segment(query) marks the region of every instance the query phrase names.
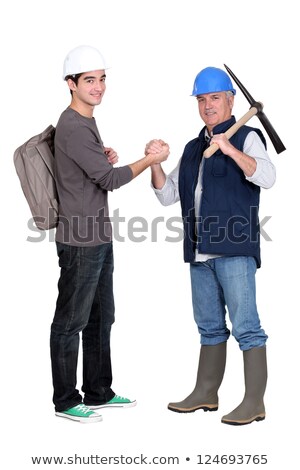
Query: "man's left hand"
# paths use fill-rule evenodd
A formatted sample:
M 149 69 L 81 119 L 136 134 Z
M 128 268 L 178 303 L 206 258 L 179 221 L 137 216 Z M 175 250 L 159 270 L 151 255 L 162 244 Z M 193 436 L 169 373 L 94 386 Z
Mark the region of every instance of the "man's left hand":
M 104 153 L 106 154 L 108 162 L 113 165 L 117 163 L 119 159 L 119 158 L 117 154 L 113 149 L 108 147 L 104 147 Z

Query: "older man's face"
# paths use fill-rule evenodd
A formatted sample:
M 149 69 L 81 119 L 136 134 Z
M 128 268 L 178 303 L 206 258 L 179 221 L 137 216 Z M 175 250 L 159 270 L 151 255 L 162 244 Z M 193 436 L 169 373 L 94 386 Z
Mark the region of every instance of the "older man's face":
M 206 125 L 209 132 L 213 129 L 213 127 L 229 119 L 230 119 L 234 101 L 234 96 L 229 95 L 225 92 L 220 92 L 216 93 L 212 93 L 199 95 L 197 97 L 199 112 L 202 119 Z

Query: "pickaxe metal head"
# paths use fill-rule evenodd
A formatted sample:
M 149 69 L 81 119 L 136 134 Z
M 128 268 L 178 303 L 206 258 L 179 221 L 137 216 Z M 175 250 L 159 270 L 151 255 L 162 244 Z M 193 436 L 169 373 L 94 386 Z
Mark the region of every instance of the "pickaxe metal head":
M 262 110 L 263 107 L 261 103 L 255 100 L 244 86 L 238 79 L 230 69 L 229 67 L 224 64 L 227 71 L 232 78 L 238 86 L 252 107 L 256 107 L 258 111 L 256 115 L 257 115 L 268 135 L 275 149 L 278 154 L 282 152 L 286 149 L 284 145 L 273 127 L 265 114 Z

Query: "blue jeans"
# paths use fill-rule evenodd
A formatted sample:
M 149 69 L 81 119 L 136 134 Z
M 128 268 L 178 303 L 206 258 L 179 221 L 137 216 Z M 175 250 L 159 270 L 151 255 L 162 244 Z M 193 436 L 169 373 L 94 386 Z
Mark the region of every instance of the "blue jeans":
M 232 326 L 232 334 L 238 342 L 242 351 L 266 345 L 267 336 L 261 326 L 256 304 L 255 278 L 256 268 L 256 263 L 253 257 L 241 256 L 221 257 L 198 263 L 191 263 L 190 267 L 194 318 L 201 336 L 201 345 L 214 345 L 228 340 L 230 332 L 226 324 L 226 305 Z
M 115 394 L 111 389 L 112 377 L 110 345 L 110 339 L 111 327 L 114 321 L 113 272 L 114 267 L 112 243 L 89 247 L 76 247 L 57 242 L 57 250 L 61 271 L 58 286 L 59 290 L 54 318 L 51 327 L 50 345 L 53 383 L 54 390 L 53 399 L 56 411 L 63 411 L 82 402 L 82 397 L 76 387 L 77 368 L 80 332 L 82 332 L 83 381 L 84 402 L 88 405 L 102 404 L 111 399 Z

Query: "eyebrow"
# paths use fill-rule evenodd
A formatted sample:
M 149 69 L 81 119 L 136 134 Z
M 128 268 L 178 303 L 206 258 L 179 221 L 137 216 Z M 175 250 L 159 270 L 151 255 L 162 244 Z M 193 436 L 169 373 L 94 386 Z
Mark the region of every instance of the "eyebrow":
M 92 76 L 88 76 L 84 77 L 85 82 L 86 81 L 91 79 L 95 79 L 98 77 Z M 106 78 L 106 74 L 104 74 L 99 78 L 103 79 L 101 78 Z
M 213 96 L 211 97 L 219 96 L 221 96 L 219 95 L 223 92 L 216 92 L 214 93 L 209 93 L 209 95 Z M 196 98 L 199 99 L 204 99 L 204 95 L 197 95 Z

